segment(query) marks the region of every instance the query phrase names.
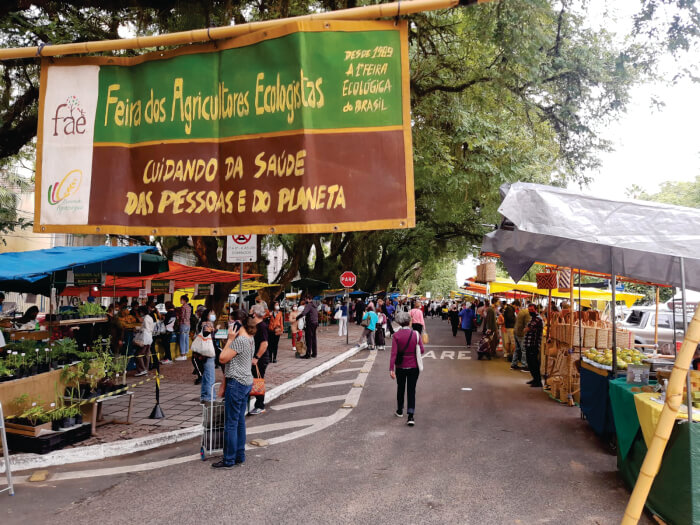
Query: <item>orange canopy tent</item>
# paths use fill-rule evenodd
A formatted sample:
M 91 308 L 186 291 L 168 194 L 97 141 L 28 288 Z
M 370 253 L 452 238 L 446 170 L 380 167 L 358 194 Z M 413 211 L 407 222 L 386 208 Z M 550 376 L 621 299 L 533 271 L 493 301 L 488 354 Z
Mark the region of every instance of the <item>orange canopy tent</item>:
M 172 261 L 168 261 L 169 270 L 158 274 L 138 276 L 122 277 L 107 276 L 104 286 L 100 287 L 87 286 L 77 287 L 68 287 L 60 294 L 64 296 L 78 296 L 82 293 L 87 293 L 95 297 L 111 297 L 118 296 L 137 297 L 140 289 L 144 288 L 144 281 L 148 280 L 155 281 L 174 281 L 174 289 L 190 288 L 197 284 L 224 283 L 231 283 L 240 281 L 240 273 L 193 266 L 188 266 Z M 243 280 L 259 277 L 261 274 L 249 274 L 243 273 Z M 158 292 L 154 292 L 149 295 L 158 295 Z

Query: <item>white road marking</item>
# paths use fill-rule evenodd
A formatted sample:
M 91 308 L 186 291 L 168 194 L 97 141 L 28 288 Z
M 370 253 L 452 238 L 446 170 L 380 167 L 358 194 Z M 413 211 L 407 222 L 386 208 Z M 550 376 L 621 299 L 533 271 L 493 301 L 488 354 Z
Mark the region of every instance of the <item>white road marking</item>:
M 130 473 L 147 471 L 201 459 L 200 453 L 177 458 L 134 465 L 98 469 L 59 473 L 52 474 L 46 481 L 49 482 L 87 478 L 103 476 L 111 476 Z M 28 483 L 29 476 L 13 476 L 13 482 L 18 483 Z
M 455 348 L 464 349 L 469 348 L 465 346 L 467 345 L 434 345 L 428 344 L 423 346 L 426 348 Z
M 463 391 L 472 391 L 472 388 L 466 387 L 460 389 Z
M 294 402 L 283 404 L 275 405 L 271 406 L 271 410 L 284 410 L 299 407 L 325 403 L 343 400 L 347 397 L 344 395 L 340 395 L 338 396 L 332 396 L 301 401 Z
M 335 374 L 350 372 L 357 372 L 363 369 L 360 367 L 356 367 L 358 368 L 349 368 L 341 370 L 333 371 L 334 375 Z
M 52 474 L 48 480 L 50 482 L 106 476 L 111 476 L 136 472 L 142 472 L 202 459 L 199 453 L 186 456 L 140 464 L 98 469 L 59 473 Z M 274 424 L 248 428 L 246 433 L 251 434 L 280 429 L 282 425 L 289 425 L 288 428 L 310 425 L 301 430 L 267 440 L 269 445 L 274 445 L 309 435 L 329 427 L 346 417 L 353 410 L 341 408 L 328 417 L 314 418 L 285 423 Z M 346 396 L 334 396 L 348 404 L 357 407 L 363 388 L 353 387 Z M 19 476 L 15 475 L 12 480 L 18 484 L 28 483 L 29 476 Z M 367 360 L 370 370 L 376 358 L 373 353 Z M 364 381 L 368 374 L 358 374 L 357 382 Z M 246 444 L 246 451 L 257 447 Z
M 325 421 L 298 431 L 286 435 L 273 438 L 269 440 L 270 445 L 282 443 L 291 440 L 303 437 L 319 431 L 331 426 L 341 420 L 353 411 L 350 409 L 346 409 L 340 408 L 333 414 L 324 419 Z M 356 407 L 363 389 L 364 388 L 352 388 L 345 399 L 345 403 L 351 404 Z M 375 355 L 369 355 L 368 362 L 374 363 Z
M 469 355 L 470 351 L 468 350 L 463 350 L 455 352 L 453 351 L 445 351 L 437 352 L 441 355 L 438 357 L 434 351 L 430 350 L 423 354 L 423 359 L 435 359 L 466 360 L 470 360 L 473 358 Z
M 296 428 L 314 425 L 323 419 L 323 417 L 316 418 L 312 418 L 292 421 L 251 427 L 246 427 L 246 435 L 252 434 L 277 431 L 292 428 Z
M 312 385 L 308 385 L 308 388 L 319 388 L 333 386 L 343 385 L 347 384 L 351 384 L 355 382 L 354 380 L 339 380 L 341 381 L 336 381 L 316 384 Z

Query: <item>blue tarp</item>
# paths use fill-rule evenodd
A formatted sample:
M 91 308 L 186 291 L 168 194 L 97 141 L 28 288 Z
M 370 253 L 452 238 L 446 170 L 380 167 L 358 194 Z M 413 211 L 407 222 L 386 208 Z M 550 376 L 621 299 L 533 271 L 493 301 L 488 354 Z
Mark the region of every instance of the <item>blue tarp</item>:
M 351 296 L 356 296 L 354 297 L 361 296 L 369 296 L 370 294 L 369 292 L 365 292 L 361 290 L 356 290 L 358 291 L 354 291 L 349 294 Z
M 65 287 L 65 273 L 68 269 L 78 273 L 107 273 L 114 274 L 139 273 L 142 269 L 142 253 L 156 250 L 150 246 L 110 247 L 112 246 L 87 246 L 83 247 L 57 247 L 49 249 L 20 252 L 0 253 L 0 290 L 7 291 L 38 293 L 45 295 L 50 295 L 51 277 L 55 273 L 54 281 L 59 292 Z

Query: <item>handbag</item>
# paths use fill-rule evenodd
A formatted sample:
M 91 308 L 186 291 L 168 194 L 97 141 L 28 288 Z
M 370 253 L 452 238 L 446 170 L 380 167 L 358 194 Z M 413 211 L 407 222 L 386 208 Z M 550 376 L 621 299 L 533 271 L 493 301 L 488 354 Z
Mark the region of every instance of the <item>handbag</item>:
M 194 339 L 190 347 L 192 351 L 201 355 L 205 357 L 212 358 L 216 356 L 213 342 L 211 336 L 205 337 L 201 334 L 198 334 Z
M 252 388 L 249 396 L 257 396 L 265 394 L 265 382 L 264 378 L 260 377 L 259 367 L 256 364 L 257 377 L 254 378 Z
M 429 337 L 427 331 L 424 330 L 422 334 L 422 340 L 423 344 L 428 344 L 429 342 Z
M 159 320 L 155 322 L 153 331 L 153 335 L 162 335 L 166 333 L 166 329 L 165 324 L 162 320 Z
M 418 342 L 418 338 L 419 334 L 415 331 L 417 337 L 415 346 L 416 358 L 416 359 L 418 366 L 419 371 L 423 371 L 423 362 L 421 350 L 420 345 Z M 424 333 L 424 335 L 426 335 L 427 336 L 428 335 Z
M 361 324 L 362 327 L 369 327 L 370 323 L 370 316 L 368 315 L 362 319 Z
M 342 317 L 342 312 L 339 308 L 335 313 L 334 315 L 334 319 L 336 320 L 340 320 Z

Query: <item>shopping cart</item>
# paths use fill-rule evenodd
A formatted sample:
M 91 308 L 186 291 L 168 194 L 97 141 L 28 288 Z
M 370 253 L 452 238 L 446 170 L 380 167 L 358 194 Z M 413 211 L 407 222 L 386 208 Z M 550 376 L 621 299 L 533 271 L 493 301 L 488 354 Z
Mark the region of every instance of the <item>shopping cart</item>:
M 215 453 L 223 451 L 224 437 L 225 409 L 224 400 L 218 401 L 215 394 L 218 390 L 221 383 L 217 381 L 211 388 L 211 396 L 212 402 L 203 404 L 203 414 L 202 423 L 203 429 L 200 453 L 202 461 Z
M 0 489 L 0 493 L 7 491 L 13 497 L 14 493 L 11 470 L 9 456 L 9 452 L 5 430 L 4 421 L 4 416 L 1 403 L 0 404 L 0 437 L 2 446 L 2 450 L 5 462 L 5 473 L 7 480 L 7 487 L 3 489 Z

